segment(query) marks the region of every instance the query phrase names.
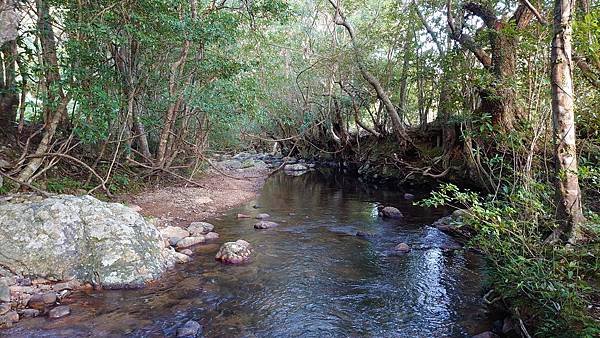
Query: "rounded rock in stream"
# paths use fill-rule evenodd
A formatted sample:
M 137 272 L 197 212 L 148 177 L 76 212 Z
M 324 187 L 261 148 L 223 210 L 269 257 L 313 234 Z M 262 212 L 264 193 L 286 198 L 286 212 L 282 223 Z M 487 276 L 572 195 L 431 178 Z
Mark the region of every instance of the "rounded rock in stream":
M 201 333 L 202 327 L 197 321 L 189 320 L 181 327 L 177 329 L 177 337 L 193 337 L 197 336 L 200 331 Z
M 211 224 L 206 222 L 193 222 L 187 227 L 187 231 L 193 236 L 204 235 L 214 230 L 214 225 Z
M 254 223 L 254 228 L 257 229 L 268 229 L 276 227 L 279 225 L 278 223 L 269 221 L 261 221 L 255 224 Z
M 397 245 L 396 245 L 394 249 L 395 252 L 400 253 L 407 253 L 411 251 L 411 249 L 409 245 L 405 243 L 401 243 Z
M 204 236 L 206 240 L 214 240 L 219 238 L 219 234 L 215 232 L 210 232 L 205 235 Z
M 267 219 L 271 217 L 268 213 L 260 213 L 256 215 L 255 218 L 256 219 L 262 220 Z
M 400 219 L 403 218 L 403 214 L 397 208 L 389 206 L 385 207 L 382 206 L 378 207 L 379 211 L 379 215 L 384 218 L 396 219 Z
M 206 241 L 205 237 L 201 235 L 196 236 L 192 237 L 187 237 L 178 241 L 176 245 L 177 249 L 183 249 L 202 243 Z
M 215 258 L 225 263 L 236 264 L 242 263 L 249 259 L 252 252 L 251 244 L 246 241 L 241 239 L 234 242 L 227 242 L 222 245 L 216 255 Z

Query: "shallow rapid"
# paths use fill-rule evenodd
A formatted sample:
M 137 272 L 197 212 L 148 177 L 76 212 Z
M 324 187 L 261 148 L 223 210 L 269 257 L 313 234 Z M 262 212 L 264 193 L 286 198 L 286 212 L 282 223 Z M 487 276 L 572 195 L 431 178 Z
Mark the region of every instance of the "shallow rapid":
M 139 290 L 112 290 L 79 292 L 68 300 L 73 312 L 70 316 L 55 320 L 40 318 L 23 320 L 10 330 L 0 331 L 1 336 L 171 336 L 190 318 L 202 324 L 205 337 L 348 337 L 467 337 L 487 329 L 492 325 L 482 301 L 482 258 L 467 250 L 456 250 L 457 243 L 436 229 L 426 226 L 443 215 L 444 211 L 421 208 L 402 198 L 404 192 L 373 188 L 341 175 L 314 171 L 298 177 L 276 175 L 267 181 L 258 199 L 210 221 L 222 237 L 215 242 L 198 247 L 191 263 L 179 266 L 158 283 Z M 220 243 L 244 239 L 252 244 L 254 252 L 251 262 L 242 266 L 224 265 L 213 259 Z M 280 226 L 266 230 L 254 230 L 254 219 L 237 219 L 237 213 L 250 214 L 269 213 Z M 407 216 L 403 220 L 387 221 L 377 217 L 376 202 L 397 207 Z M 402 241 L 413 247 L 408 254 L 396 255 L 393 247 Z M 418 198 L 426 195 L 426 191 L 412 191 Z

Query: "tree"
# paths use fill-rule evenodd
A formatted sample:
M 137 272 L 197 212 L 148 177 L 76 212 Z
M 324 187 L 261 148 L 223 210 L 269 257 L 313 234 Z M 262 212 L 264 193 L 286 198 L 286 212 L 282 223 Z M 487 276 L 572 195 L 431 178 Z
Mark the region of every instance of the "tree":
M 507 20 L 497 16 L 493 7 L 489 3 L 468 2 L 463 5 L 460 12 L 461 16 L 460 20 L 455 22 L 452 12 L 452 0 L 447 1 L 447 18 L 450 37 L 459 43 L 461 47 L 473 53 L 485 70 L 493 76 L 493 82 L 479 89 L 481 100 L 480 112 L 491 114 L 494 124 L 504 130 L 512 129 L 515 120 L 519 115 L 519 107 L 516 103 L 516 91 L 510 84 L 504 83 L 512 78 L 516 71 L 518 39 L 517 35 L 505 30 L 513 29 L 522 29 L 526 27 L 534 16 L 534 12 L 525 5 L 520 4 L 511 17 Z M 481 46 L 477 39 L 462 31 L 465 25 L 466 18 L 463 14 L 465 10 L 483 21 L 485 29 L 478 29 L 478 31 L 486 31 L 488 39 L 488 48 Z
M 18 24 L 15 1 L 11 0 L 0 0 L 0 128 L 6 130 L 14 124 L 16 118 L 16 114 L 18 103 L 18 99 L 16 87 L 16 71 L 17 45 L 16 41 Z
M 572 20 L 575 0 L 555 0 L 553 27 L 553 36 L 551 50 L 551 64 L 552 110 L 555 147 L 554 149 L 556 170 L 557 216 L 561 226 L 560 231 L 562 236 L 568 236 L 569 242 L 574 243 L 581 239 L 582 235 L 581 226 L 583 216 L 580 189 L 577 175 L 578 171 L 575 125 L 574 98 L 572 44 Z

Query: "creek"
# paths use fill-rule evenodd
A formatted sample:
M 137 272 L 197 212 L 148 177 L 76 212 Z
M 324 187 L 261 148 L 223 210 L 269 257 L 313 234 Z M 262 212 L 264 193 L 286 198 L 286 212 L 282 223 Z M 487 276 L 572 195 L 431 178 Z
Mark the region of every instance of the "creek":
M 458 249 L 455 240 L 428 225 L 448 211 L 422 208 L 403 198 L 404 191 L 377 189 L 340 174 L 313 171 L 297 177 L 278 174 L 267 180 L 261 194 L 256 200 L 209 221 L 214 224 L 221 237 L 216 243 L 197 246 L 191 263 L 180 265 L 158 282 L 138 290 L 99 290 L 75 293 L 68 301 L 73 314 L 55 321 L 42 317 L 22 320 L 14 327 L 0 333 L 9 336 L 142 336 L 146 337 L 173 336 L 178 328 L 191 319 L 203 324 L 203 335 L 210 337 L 320 337 L 324 336 L 413 337 L 467 337 L 489 329 L 493 323 L 482 300 L 483 258 L 470 250 Z M 244 239 L 254 247 L 252 262 L 239 266 L 225 265 L 213 260 L 220 243 Z M 237 219 L 237 213 L 249 214 L 268 213 L 281 225 L 274 229 L 254 230 L 254 219 Z M 382 220 L 377 214 L 377 203 L 395 206 L 405 214 L 404 220 Z M 413 247 L 409 254 L 395 254 L 392 248 L 402 241 Z M 429 191 L 410 191 L 418 199 L 427 195 Z

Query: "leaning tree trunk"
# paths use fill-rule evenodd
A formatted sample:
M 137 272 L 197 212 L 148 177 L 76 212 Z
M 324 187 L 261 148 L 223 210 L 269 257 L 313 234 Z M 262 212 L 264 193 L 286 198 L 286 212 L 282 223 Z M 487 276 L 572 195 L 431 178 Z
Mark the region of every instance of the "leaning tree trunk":
M 554 151 L 556 168 L 557 218 L 561 225 L 560 229 L 561 235 L 572 243 L 576 242 L 582 238 L 581 224 L 583 220 L 581 197 L 577 173 L 578 169 L 577 160 L 574 112 L 574 100 L 572 46 L 572 18 L 575 0 L 555 0 L 553 34 L 551 53 L 551 60 L 552 112 L 555 147 Z

